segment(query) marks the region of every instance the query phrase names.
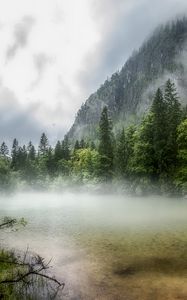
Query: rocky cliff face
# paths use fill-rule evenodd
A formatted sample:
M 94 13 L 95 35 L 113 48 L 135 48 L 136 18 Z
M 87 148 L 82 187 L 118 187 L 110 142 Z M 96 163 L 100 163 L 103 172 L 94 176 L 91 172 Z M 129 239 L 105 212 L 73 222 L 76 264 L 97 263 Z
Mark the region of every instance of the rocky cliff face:
M 102 108 L 107 106 L 114 125 L 114 131 L 133 121 L 137 121 L 139 117 L 143 114 L 150 105 L 152 100 L 152 96 L 158 86 L 162 86 L 169 77 L 177 84 L 183 101 L 187 98 L 187 64 L 185 58 L 187 59 L 187 50 L 186 46 L 187 38 L 187 18 L 183 18 L 169 23 L 156 29 L 150 38 L 144 43 L 140 49 L 132 54 L 120 71 L 112 75 L 110 80 L 106 80 L 96 92 L 89 97 L 79 110 L 74 123 L 68 133 L 70 140 L 85 138 L 97 139 L 98 133 L 98 125 Z

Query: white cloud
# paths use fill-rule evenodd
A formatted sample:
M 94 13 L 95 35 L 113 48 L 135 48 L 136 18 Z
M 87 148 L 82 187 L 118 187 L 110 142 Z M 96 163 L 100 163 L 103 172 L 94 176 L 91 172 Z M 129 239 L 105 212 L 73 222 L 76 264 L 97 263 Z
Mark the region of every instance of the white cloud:
M 65 131 L 71 123 L 84 93 L 76 79 L 76 73 L 81 67 L 82 62 L 86 53 L 96 46 L 99 36 L 93 20 L 90 16 L 90 6 L 88 0 L 60 0 L 62 1 L 54 0 L 18 0 L 16 1 L 8 0 L 5 2 L 0 0 L 0 9 L 2 17 L 3 28 L 0 34 L 0 38 L 5 46 L 0 50 L 0 75 L 2 76 L 4 85 L 8 86 L 15 93 L 20 104 L 25 108 L 38 101 L 42 103 L 42 107 L 35 112 L 35 117 L 46 126 L 54 122 Z M 7 57 L 12 59 L 6 64 Z M 62 93 L 64 86 L 66 90 L 64 94 Z M 72 91 L 67 94 L 67 90 Z M 30 21 L 35 20 L 34 24 Z M 56 114 L 57 108 L 60 109 Z M 33 26 L 31 31 L 31 22 Z M 62 120 L 61 113 L 64 118 Z
M 159 22 L 167 19 L 176 14 L 184 11 L 187 7 L 186 1 L 178 0 L 155 1 L 145 0 L 102 0 L 98 1 L 94 0 L 0 0 L 0 76 L 4 86 L 8 87 L 16 96 L 18 107 L 26 112 L 30 111 L 31 116 L 44 127 L 48 129 L 53 138 L 57 135 L 63 135 L 71 125 L 77 110 L 85 99 L 107 76 L 122 66 L 133 48 L 139 47 L 142 41 Z M 31 110 L 31 106 L 38 108 Z M 7 52 L 9 59 L 7 63 Z

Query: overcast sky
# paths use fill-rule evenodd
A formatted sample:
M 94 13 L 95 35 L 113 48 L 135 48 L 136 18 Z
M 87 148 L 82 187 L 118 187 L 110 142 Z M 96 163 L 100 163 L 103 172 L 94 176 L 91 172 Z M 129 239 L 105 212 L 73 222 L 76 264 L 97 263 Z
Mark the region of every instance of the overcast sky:
M 78 109 L 88 96 L 97 89 L 104 80 L 114 72 L 120 69 L 132 51 L 140 46 L 144 39 L 148 37 L 157 25 L 164 22 L 173 17 L 187 12 L 187 0 L 69 0 L 0 0 L 0 139 L 0 143 L 4 140 L 8 142 L 16 136 L 22 143 L 31 139 L 36 143 L 42 131 L 46 131 L 52 144 L 58 138 L 62 139 L 72 123 Z

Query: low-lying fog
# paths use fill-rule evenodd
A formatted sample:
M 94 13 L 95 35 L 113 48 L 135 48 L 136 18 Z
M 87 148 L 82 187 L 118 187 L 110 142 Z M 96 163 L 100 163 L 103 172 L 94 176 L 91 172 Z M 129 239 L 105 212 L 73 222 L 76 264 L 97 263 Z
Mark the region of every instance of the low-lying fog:
M 182 199 L 166 198 L 157 196 L 147 197 L 134 197 L 122 195 L 103 195 L 84 193 L 31 193 L 23 193 L 10 196 L 1 196 L 0 198 L 1 216 L 10 215 L 18 217 L 25 217 L 29 223 L 37 226 L 39 232 L 41 227 L 47 226 L 51 229 L 55 227 L 55 230 L 65 230 L 71 229 L 70 231 L 78 230 L 79 227 L 87 228 L 90 226 L 98 228 L 105 227 L 123 227 L 129 225 L 161 225 L 161 222 L 175 221 L 179 220 L 181 221 L 187 219 L 187 200 Z
M 122 239 L 129 230 L 142 233 L 157 230 L 164 228 L 171 230 L 184 225 L 187 221 L 187 201 L 180 199 L 170 199 L 162 197 L 133 197 L 122 195 L 114 195 L 79 193 L 24 193 L 0 197 L 0 216 L 24 217 L 28 223 L 25 228 L 20 228 L 18 232 L 12 232 L 9 230 L 1 231 L 0 238 L 0 242 L 5 246 L 11 247 L 17 250 L 24 250 L 29 246 L 30 251 L 34 251 L 42 255 L 48 259 L 52 258 L 53 271 L 57 276 L 61 276 L 66 283 L 66 291 L 67 299 L 71 299 L 71 290 L 75 289 L 76 285 L 87 287 L 87 275 L 88 265 L 90 266 L 89 256 L 86 256 L 87 249 L 91 249 L 92 245 L 99 237 L 99 241 L 97 245 L 97 253 L 102 245 L 102 240 L 110 239 L 120 232 Z M 85 299 L 81 295 L 79 299 Z

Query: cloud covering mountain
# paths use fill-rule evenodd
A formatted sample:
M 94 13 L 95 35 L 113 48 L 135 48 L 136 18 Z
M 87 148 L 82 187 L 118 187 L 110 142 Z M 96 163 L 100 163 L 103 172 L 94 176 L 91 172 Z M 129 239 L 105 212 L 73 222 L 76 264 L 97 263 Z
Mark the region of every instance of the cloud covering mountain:
M 0 3 L 1 16 L 0 21 L 0 38 L 2 46 L 0 50 L 0 76 L 1 80 L 0 103 L 0 139 L 10 140 L 15 135 L 22 143 L 31 139 L 38 140 L 41 131 L 47 131 L 52 142 L 57 138 L 63 138 L 63 134 L 66 133 L 72 123 L 77 110 L 90 93 L 94 92 L 104 80 L 123 65 L 132 51 L 140 46 L 143 40 L 148 37 L 157 25 L 187 11 L 187 2 L 183 0 L 152 1 L 148 0 L 103 0 L 99 1 L 93 0 L 67 0 L 22 0 L 14 1 L 9 0 Z

